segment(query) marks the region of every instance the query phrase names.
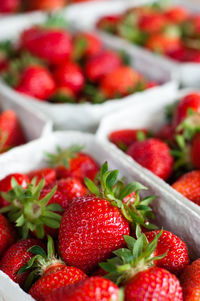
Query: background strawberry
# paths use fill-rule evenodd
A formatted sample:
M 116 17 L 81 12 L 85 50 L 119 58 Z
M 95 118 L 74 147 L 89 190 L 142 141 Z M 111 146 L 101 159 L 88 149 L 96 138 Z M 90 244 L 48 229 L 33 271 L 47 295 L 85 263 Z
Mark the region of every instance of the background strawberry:
M 200 287 L 200 280 L 199 282 L 200 276 L 200 259 L 198 259 L 195 261 L 190 265 L 186 267 L 181 276 L 181 283 L 183 290 L 183 296 L 185 301 L 196 301 L 199 299 Z
M 16 232 L 14 228 L 6 218 L 1 214 L 0 215 L 0 257 L 4 253 L 9 246 L 15 242 L 17 237 Z
M 0 5 L 0 13 L 13 13 L 18 11 L 20 7 L 21 1 L 19 0 L 1 0 Z
M 36 170 L 35 170 L 28 173 L 27 175 L 30 180 L 31 181 L 35 176 L 37 180 L 37 185 L 44 177 L 45 181 L 45 185 L 51 184 L 52 183 L 56 181 L 56 173 L 55 169 L 51 168 L 44 168 Z
M 65 6 L 66 2 L 65 0 L 41 0 L 27 1 L 27 0 L 25 1 L 26 9 L 31 10 L 47 10 L 47 11 L 61 8 Z

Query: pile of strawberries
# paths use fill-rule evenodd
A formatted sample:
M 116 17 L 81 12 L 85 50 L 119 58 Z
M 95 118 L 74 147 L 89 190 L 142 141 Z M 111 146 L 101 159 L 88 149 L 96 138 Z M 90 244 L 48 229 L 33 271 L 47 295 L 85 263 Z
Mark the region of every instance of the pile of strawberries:
M 200 63 L 200 46 L 199 42 L 200 32 L 200 14 L 191 14 L 187 9 L 178 6 L 168 7 L 157 4 L 147 6 L 131 8 L 121 15 L 111 15 L 103 17 L 97 23 L 98 28 L 128 40 L 132 43 L 144 47 L 153 52 L 167 56 L 180 62 L 191 62 Z
M 22 32 L 17 43 L 5 42 L 0 45 L 1 60 L 0 67 L 4 80 L 18 92 L 34 97 L 40 101 L 48 101 L 54 103 L 77 103 L 90 102 L 94 104 L 101 103 L 109 99 L 118 98 L 156 86 L 156 82 L 150 82 L 143 77 L 140 73 L 127 64 L 128 59 L 126 55 L 112 50 L 105 49 L 102 42 L 98 36 L 85 32 L 80 32 L 73 35 L 66 30 L 64 20 L 57 16 L 53 16 L 44 25 L 31 27 Z
M 187 198 L 198 205 L 200 205 L 200 127 L 200 93 L 195 92 L 186 95 L 174 105 L 169 107 L 166 109 L 167 123 L 155 133 L 147 129 L 127 129 L 114 131 L 109 136 L 109 140 L 115 144 L 124 151 L 136 161 L 162 179 L 168 182 L 175 189 Z
M 25 174 L 10 174 L 0 181 L 0 189 L 1 193 L 0 204 L 0 269 L 32 296 L 37 301 L 140 301 L 156 301 L 167 300 L 171 301 L 198 300 L 200 284 L 199 278 L 200 268 L 199 260 L 195 261 L 191 265 L 186 244 L 179 237 L 165 230 L 158 230 L 151 222 L 154 216 L 150 206 L 153 196 L 148 196 L 141 200 L 140 191 L 148 189 L 136 181 L 126 185 L 122 179 L 118 179 L 118 170 L 109 171 L 107 162 L 100 167 L 91 156 L 83 152 L 81 147 L 74 145 L 64 150 L 58 147 L 56 154 L 46 154 L 49 167 L 38 169 Z

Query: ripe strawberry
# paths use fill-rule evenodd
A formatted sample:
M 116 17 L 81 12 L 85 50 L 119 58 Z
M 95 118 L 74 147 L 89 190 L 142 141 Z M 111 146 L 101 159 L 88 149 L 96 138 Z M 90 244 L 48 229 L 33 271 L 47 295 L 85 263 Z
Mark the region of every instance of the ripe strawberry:
M 55 65 L 59 64 L 65 61 L 70 58 L 72 51 L 72 39 L 70 34 L 66 30 L 54 28 L 33 27 L 24 31 L 21 35 L 20 40 L 20 44 L 23 49 L 28 50 L 32 54 L 40 58 L 45 60 L 49 63 Z
M 189 13 L 184 7 L 178 6 L 174 6 L 170 8 L 165 12 L 165 16 L 170 22 L 174 23 L 179 24 L 183 22 L 188 19 Z
M 200 150 L 200 133 L 197 133 L 192 140 L 192 142 L 190 152 L 191 161 L 194 167 L 198 169 L 200 169 L 200 160 L 199 156 Z
M 172 125 L 170 124 L 165 124 L 156 134 L 156 138 L 169 142 L 173 141 L 174 137 L 174 129 Z
M 57 175 L 57 179 L 65 178 L 73 176 L 78 178 L 84 181 L 84 178 L 87 177 L 92 180 L 95 178 L 99 170 L 99 168 L 97 164 L 91 156 L 87 154 L 80 152 L 82 149 L 82 147 L 74 145 L 68 148 L 69 149 L 61 150 L 58 146 L 57 150 L 57 154 L 48 154 L 48 159 L 49 164 L 56 167 Z
M 183 290 L 183 296 L 185 301 L 197 301 L 199 300 L 200 292 L 200 259 L 195 260 L 193 263 L 185 268 L 182 274 L 180 279 Z
M 40 275 L 40 277 L 33 285 L 29 291 L 29 293 L 32 297 L 38 301 L 42 301 L 46 300 L 46 298 L 54 289 L 69 285 L 77 282 L 87 277 L 82 271 L 76 268 L 72 267 L 67 267 L 61 260 L 57 259 L 55 254 L 54 245 L 52 238 L 48 235 L 48 240 L 47 249 L 48 254 L 39 246 L 34 246 L 29 249 L 35 256 L 28 261 L 19 271 L 19 274 L 22 274 L 27 271 L 31 270 L 35 277 Z M 31 276 L 31 282 L 34 280 Z
M 165 54 L 170 53 L 178 50 L 183 47 L 182 46 L 180 39 L 176 37 L 164 35 L 165 34 L 152 34 L 148 39 L 145 45 L 148 49 L 154 52 L 160 53 L 161 54 Z
M 5 252 L 7 248 L 15 242 L 16 238 L 16 232 L 12 225 L 10 223 L 1 213 L 0 215 L 0 257 Z
M 28 263 L 28 261 L 35 255 L 29 251 L 28 250 L 35 245 L 39 245 L 39 246 L 43 247 L 43 243 L 40 241 L 36 239 L 26 239 L 24 240 L 19 241 L 11 246 L 4 254 L 0 261 L 0 270 L 7 274 L 13 281 L 18 283 L 21 287 L 23 285 L 28 275 L 28 273 L 26 273 L 18 274 L 18 272 L 23 265 Z
M 90 58 L 97 55 L 101 52 L 103 48 L 103 44 L 99 37 L 93 34 L 86 32 L 80 32 L 75 35 L 74 40 L 73 58 L 76 60 L 83 58 L 83 57 Z
M 21 2 L 20 0 L 1 0 L 0 3 L 0 13 L 13 13 L 19 10 Z
M 29 65 L 29 66 L 25 68 L 20 78 L 19 84 L 14 88 L 19 92 L 34 97 L 41 101 L 44 101 L 48 99 L 54 93 L 55 89 L 55 83 L 49 71 L 44 67 L 37 65 Z
M 18 185 L 22 186 L 23 188 L 27 188 L 28 183 L 30 182 L 28 177 L 26 175 L 15 173 L 16 174 L 11 174 L 7 176 L 1 180 L 0 181 L 0 190 L 1 194 L 3 192 L 5 193 L 10 191 L 11 189 L 12 191 L 12 179 L 15 179 L 17 181 Z M 2 195 L 0 197 L 0 208 L 4 207 L 9 205 L 9 202 L 8 202 L 4 199 Z
M 91 59 L 86 62 L 85 69 L 86 75 L 90 81 L 94 82 L 99 81 L 102 77 L 116 69 L 122 64 L 122 61 L 120 55 L 115 52 L 111 50 L 106 50 L 95 56 L 91 58 Z
M 66 3 L 66 1 L 64 0 L 35 0 L 33 1 L 27 1 L 27 9 L 30 10 L 46 10 L 48 11 L 53 10 L 64 7 Z
M 198 170 L 190 172 L 189 172 L 180 177 L 175 183 L 173 183 L 172 187 L 180 193 L 191 201 L 197 204 L 198 205 L 200 205 L 200 171 Z
M 158 33 L 159 32 L 166 26 L 167 22 L 167 20 L 164 15 L 163 15 L 159 13 L 154 13 L 150 14 L 146 14 L 142 15 L 138 22 L 139 28 L 140 30 L 145 31 L 150 34 Z
M 196 93 L 191 93 L 187 95 L 180 100 L 175 111 L 175 113 L 173 119 L 173 126 L 176 127 L 185 119 L 188 115 L 189 110 L 192 110 L 194 112 L 200 113 L 200 94 Z
M 98 262 L 109 257 L 114 250 L 125 245 L 124 244 L 123 235 L 126 235 L 130 233 L 129 224 L 126 219 L 129 215 L 129 221 L 134 222 L 127 212 L 127 206 L 123 203 L 123 199 L 135 190 L 138 194 L 140 189 L 145 188 L 138 183 L 132 183 L 125 187 L 119 191 L 119 184 L 115 183 L 117 178 L 118 171 L 108 171 L 108 167 L 106 163 L 102 166 L 100 173 L 100 178 L 101 188 L 99 189 L 91 180 L 87 179 L 86 183 L 88 187 L 93 194 L 76 199 L 65 212 L 62 219 L 59 231 L 59 247 L 60 253 L 64 261 L 68 264 L 80 268 L 84 271 L 89 272 L 96 268 Z M 141 222 L 145 227 L 146 213 L 140 212 L 140 217 L 142 217 Z M 136 213 L 138 203 L 131 205 L 136 209 L 134 209 Z M 109 195 L 112 195 L 112 200 L 110 199 Z M 118 209 L 122 207 L 122 211 Z
M 118 130 L 113 132 L 109 134 L 109 140 L 113 143 L 120 148 L 125 151 L 132 143 L 137 141 L 140 135 L 144 135 L 144 138 L 147 134 L 147 130 L 145 129 L 121 129 L 123 130 Z
M 170 176 L 172 172 L 173 166 L 173 158 L 170 153 L 170 150 L 166 143 L 156 138 L 151 138 L 144 141 L 134 143 L 128 148 L 127 153 L 130 156 L 138 163 L 152 172 L 156 175 L 165 180 L 167 180 Z
M 133 92 L 141 78 L 141 75 L 130 67 L 126 66 L 123 66 L 116 69 L 105 76 L 103 78 L 100 84 L 101 91 L 104 93 L 107 98 L 111 98 L 125 96 Z
M 31 181 L 35 176 L 37 180 L 36 183 L 38 184 L 44 177 L 45 181 L 45 185 L 47 185 L 51 183 L 55 182 L 56 178 L 56 173 L 55 169 L 51 168 L 40 168 L 42 169 L 35 170 L 28 173 L 27 175 L 30 180 Z
M 99 19 L 98 23 L 97 21 L 97 26 L 98 28 L 111 33 L 115 33 L 117 32 L 117 28 L 120 23 L 122 16 L 120 15 L 108 15 L 110 16 L 105 16 Z
M 79 93 L 82 89 L 84 85 L 85 81 L 85 79 L 82 71 L 78 64 L 69 61 L 59 66 L 58 67 L 55 71 L 54 73 L 54 77 L 58 86 L 66 87 L 71 89 L 75 94 Z
M 146 89 L 148 89 L 156 87 L 159 85 L 158 82 L 152 81 L 147 81 L 146 85 Z
M 118 287 L 111 281 L 110 280 L 99 277 L 92 277 L 81 281 L 73 285 L 54 290 L 45 300 L 46 301 L 102 301 L 112 301 L 110 300 L 116 301 L 120 300 L 120 292 Z
M 159 256 L 167 252 L 167 255 L 163 258 L 155 262 L 156 266 L 167 270 L 174 274 L 178 275 L 182 272 L 186 265 L 188 265 L 190 261 L 186 244 L 178 237 L 172 233 L 164 230 L 161 236 L 158 240 L 156 249 L 154 252 L 154 256 Z M 146 232 L 145 234 L 149 242 L 150 242 L 155 238 L 155 234 L 159 235 L 159 230 L 154 230 L 156 231 Z
M 3 112 L 0 116 L 0 153 L 6 151 L 15 146 L 17 146 L 25 143 L 26 139 L 24 134 L 17 116 L 15 112 L 11 110 L 8 110 Z
M 71 88 L 64 86 L 57 86 L 55 92 L 50 99 L 51 102 L 62 103 L 75 103 L 76 101 L 76 96 L 74 92 Z
M 185 53 L 184 51 L 183 59 L 181 59 L 185 62 L 189 62 L 200 63 L 200 50 L 196 49 L 191 49 L 185 48 Z

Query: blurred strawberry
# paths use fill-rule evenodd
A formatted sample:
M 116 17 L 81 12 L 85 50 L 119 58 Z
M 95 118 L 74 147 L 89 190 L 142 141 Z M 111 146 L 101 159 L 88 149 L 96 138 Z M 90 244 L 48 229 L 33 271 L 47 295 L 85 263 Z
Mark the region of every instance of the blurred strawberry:
M 188 19 L 189 13 L 184 7 L 178 6 L 174 6 L 170 8 L 165 12 L 165 16 L 170 22 L 179 24 Z
M 182 46 L 182 44 L 179 38 L 167 36 L 163 34 L 152 34 L 148 39 L 146 43 L 146 48 L 147 48 L 152 51 L 162 54 L 168 53 L 170 52 L 179 50 Z
M 119 25 L 122 18 L 122 16 L 120 15 L 108 15 L 110 16 L 105 16 L 99 19 L 99 21 L 97 23 L 97 27 L 100 29 L 107 31 L 111 33 L 116 33 L 117 29 L 118 24 Z
M 155 136 L 159 139 L 170 142 L 171 141 L 173 140 L 174 136 L 175 132 L 174 134 L 174 129 L 172 125 L 170 124 L 165 124 L 162 128 L 161 126 L 161 130 L 160 128 L 159 130 L 156 134 Z
M 21 0 L 1 0 L 0 3 L 0 13 L 3 13 L 4 14 L 17 12 L 20 8 Z
M 139 20 L 139 29 L 143 31 L 145 31 L 150 34 L 152 34 L 160 32 L 164 27 L 167 23 L 165 16 L 159 13 L 155 13 L 153 14 L 144 14 Z
M 29 1 L 30 0 L 26 1 L 26 8 L 29 10 L 46 10 L 48 11 L 61 8 L 65 6 L 66 5 L 66 1 L 64 0 L 39 0 Z
M 76 96 L 72 88 L 65 86 L 57 86 L 55 92 L 50 99 L 51 102 L 60 103 L 75 103 L 76 101 Z
M 56 178 L 56 173 L 55 169 L 51 168 L 43 168 L 41 169 L 35 170 L 28 173 L 27 175 L 30 180 L 30 181 L 34 178 L 36 178 L 36 181 L 37 185 L 44 177 L 45 181 L 45 185 L 55 182 Z

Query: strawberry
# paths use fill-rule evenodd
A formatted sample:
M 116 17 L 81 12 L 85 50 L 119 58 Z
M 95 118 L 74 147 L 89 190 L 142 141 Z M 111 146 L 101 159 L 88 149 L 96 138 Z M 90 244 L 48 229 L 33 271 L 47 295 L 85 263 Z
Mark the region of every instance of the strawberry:
M 113 132 L 109 134 L 109 140 L 113 143 L 120 148 L 125 151 L 132 143 L 137 141 L 140 135 L 144 136 L 144 138 L 147 134 L 147 130 L 145 129 L 121 129 L 123 130 L 118 130 Z
M 186 48 L 184 53 L 183 60 L 185 62 L 189 62 L 200 63 L 200 50 L 196 49 L 190 49 Z
M 0 3 L 0 13 L 13 13 L 19 10 L 21 2 L 21 0 L 1 0 Z
M 145 31 L 150 34 L 153 34 L 161 31 L 167 23 L 167 21 L 164 15 L 157 13 L 153 13 L 149 14 L 146 14 L 142 15 L 138 22 L 139 28 L 140 30 Z
M 92 277 L 81 281 L 73 285 L 54 290 L 45 300 L 46 301 L 102 301 L 116 301 L 120 300 L 120 291 L 118 287 L 111 281 L 110 280 L 99 277 Z
M 155 263 L 157 267 L 160 267 L 165 269 L 169 271 L 174 274 L 178 275 L 182 272 L 186 265 L 188 265 L 190 261 L 186 244 L 178 237 L 172 233 L 164 230 L 160 238 L 158 239 L 157 246 L 156 250 L 154 252 L 154 256 L 158 256 L 167 252 L 167 255 L 163 258 L 159 260 Z M 150 242 L 155 238 L 155 234 L 159 235 L 159 230 L 154 230 L 156 231 L 146 232 L 145 234 L 149 242 Z
M 64 0 L 35 0 L 33 1 L 27 1 L 27 9 L 30 10 L 46 10 L 48 11 L 53 10 L 64 7 L 66 3 L 66 1 Z
M 32 54 L 40 58 L 45 60 L 49 63 L 55 65 L 59 64 L 65 61 L 70 58 L 72 51 L 72 39 L 70 34 L 66 30 L 54 28 L 33 27 L 26 30 L 21 34 L 20 41 L 21 48 L 27 50 Z
M 35 256 L 28 261 L 19 271 L 19 275 L 30 270 L 33 272 L 31 272 L 35 277 L 40 274 L 40 278 L 34 283 L 29 291 L 29 293 L 34 299 L 38 301 L 42 301 L 46 300 L 47 296 L 55 289 L 75 283 L 87 277 L 82 271 L 76 268 L 72 267 L 67 267 L 61 260 L 56 258 L 55 254 L 54 245 L 52 238 L 48 235 L 48 242 L 47 246 L 48 254 L 39 246 L 33 246 L 28 250 L 35 255 Z M 33 281 L 32 275 L 31 277 L 30 281 Z
M 41 101 L 44 101 L 48 99 L 54 93 L 55 89 L 55 83 L 49 71 L 44 67 L 37 65 L 30 65 L 24 69 L 20 77 L 19 83 L 15 88 L 15 90 L 19 92 L 36 98 Z
M 35 239 L 26 239 L 17 242 L 11 246 L 10 247 L 4 254 L 0 261 L 0 270 L 7 274 L 13 281 L 18 283 L 22 287 L 28 275 L 28 273 L 26 273 L 18 274 L 18 272 L 23 265 L 28 263 L 28 261 L 35 255 L 29 251 L 28 250 L 35 245 L 37 245 L 43 247 L 43 243 L 39 240 Z
M 185 301 L 197 301 L 199 300 L 200 292 L 200 280 L 199 282 L 200 276 L 200 259 L 198 259 L 195 261 L 190 265 L 185 268 L 182 274 L 180 279 L 183 290 L 183 296 Z
M 16 179 L 15 180 L 18 184 L 19 185 L 23 187 L 23 188 L 27 188 L 27 186 L 29 183 L 30 182 L 28 177 L 25 175 L 17 173 L 15 173 L 7 176 L 1 180 L 0 181 L 0 190 L 1 194 L 3 192 L 5 193 L 10 191 L 11 189 L 12 191 L 12 179 Z M 9 203 L 4 199 L 2 195 L 0 197 L 0 208 L 4 207 L 9 205 Z
M 200 113 L 200 94 L 198 93 L 190 93 L 183 97 L 179 102 L 176 108 L 175 113 L 173 119 L 173 126 L 176 127 L 188 116 L 189 111 L 191 111 L 191 110 L 196 113 Z
M 15 242 L 16 238 L 16 232 L 15 230 L 8 220 L 1 214 L 0 215 L 0 257 L 5 252 L 7 248 Z
M 92 180 L 95 178 L 99 170 L 99 168 L 97 164 L 91 156 L 87 154 L 80 152 L 82 149 L 82 147 L 75 145 L 73 145 L 67 149 L 63 150 L 59 147 L 57 149 L 57 154 L 47 154 L 48 158 L 48 163 L 51 165 L 56 167 L 57 175 L 57 179 L 66 178 L 70 176 L 76 177 L 84 181 L 84 178 L 87 177 Z
M 87 62 L 85 66 L 85 69 L 86 75 L 90 81 L 94 82 L 99 81 L 102 77 L 111 72 L 119 67 L 122 63 L 121 57 L 115 52 L 111 50 L 105 50 L 98 55 L 93 57 L 89 60 Z
M 179 50 L 182 46 L 181 42 L 179 38 L 158 33 L 159 34 L 154 34 L 149 37 L 145 45 L 148 49 L 154 52 L 161 53 L 159 54 L 164 54 L 171 53 L 171 52 Z
M 151 243 L 148 243 L 144 234 L 138 233 L 137 240 L 129 236 L 124 236 L 128 248 L 119 249 L 114 252 L 115 257 L 109 259 L 105 262 L 100 264 L 101 267 L 108 272 L 106 278 L 110 279 L 119 285 L 123 285 L 124 289 L 125 301 L 137 301 L 141 300 L 148 301 L 158 301 L 163 300 L 183 301 L 182 293 L 182 289 L 177 278 L 167 270 L 153 266 L 154 262 L 165 257 L 166 254 L 154 257 L 154 253 L 157 247 L 157 243 L 162 234 L 162 230 L 158 235 L 156 235 Z
M 158 82 L 152 81 L 147 81 L 146 85 L 146 89 L 148 89 L 156 87 L 159 85 Z
M 50 99 L 51 102 L 62 103 L 75 103 L 76 101 L 76 96 L 72 88 L 70 88 L 66 86 L 57 86 L 55 92 Z
M 93 34 L 86 32 L 79 32 L 81 33 L 77 33 L 74 38 L 74 43 L 73 58 L 76 60 L 86 57 L 86 58 L 90 58 L 97 55 L 101 52 L 103 48 L 103 44 L 99 37 Z
M 120 189 L 119 188 L 120 183 L 116 182 L 118 171 L 108 171 L 108 167 L 106 163 L 102 167 L 100 173 L 100 178 L 101 188 L 99 189 L 92 181 L 87 178 L 86 181 L 87 188 L 94 194 L 78 198 L 72 202 L 72 203 L 63 215 L 59 231 L 59 247 L 60 253 L 64 261 L 69 265 L 76 266 L 86 272 L 89 272 L 96 268 L 98 262 L 109 257 L 114 250 L 125 245 L 124 244 L 123 235 L 128 235 L 130 232 L 128 220 L 133 223 L 134 221 L 129 214 L 129 213 L 134 206 L 136 216 L 138 212 L 140 200 L 136 201 L 130 208 L 123 203 L 123 199 L 128 195 L 134 191 L 138 194 L 140 189 L 144 189 L 144 186 L 138 183 L 132 183 Z M 139 212 L 141 225 L 150 226 L 145 223 L 148 213 L 143 211 Z
M 55 70 L 54 75 L 55 80 L 58 86 L 66 87 L 72 90 L 75 94 L 79 93 L 82 89 L 84 85 L 85 81 L 85 79 L 82 71 L 78 64 L 69 61 L 61 65 Z
M 192 142 L 190 152 L 191 161 L 194 167 L 198 169 L 200 169 L 200 160 L 199 156 L 200 148 L 200 133 L 197 133 L 192 140 Z
M 198 170 L 190 172 L 189 172 L 180 177 L 175 183 L 173 183 L 172 187 L 180 193 L 191 201 L 197 204 L 198 205 L 200 205 L 200 171 Z
M 0 152 L 4 152 L 15 146 L 17 146 L 25 143 L 26 139 L 24 134 L 17 116 L 15 112 L 11 110 L 8 110 L 3 112 L 0 116 Z
M 36 183 L 36 179 L 33 179 L 31 183 L 25 189 L 17 183 L 17 182 L 13 177 L 11 182 L 12 188 L 8 193 L 3 193 L 3 198 L 7 200 L 10 204 L 2 209 L 0 211 L 8 213 L 8 218 L 13 222 L 15 222 L 16 226 L 21 230 L 23 238 L 27 238 L 30 230 L 38 238 L 42 238 L 46 235 L 45 228 L 47 226 L 51 229 L 58 229 L 60 224 L 61 216 L 57 212 L 63 211 L 60 205 L 56 203 L 50 203 L 51 198 L 53 197 L 56 191 L 57 187 L 55 186 L 49 193 L 44 196 L 41 195 L 41 192 L 44 187 L 45 183 L 45 179 L 41 180 L 37 186 Z
M 135 142 L 128 148 L 127 153 L 130 156 L 138 163 L 152 172 L 159 177 L 165 180 L 167 180 L 170 176 L 172 172 L 173 166 L 173 158 L 170 153 L 170 150 L 166 143 L 156 138 L 150 138 L 144 141 Z
M 189 15 L 189 12 L 184 7 L 178 6 L 174 6 L 166 10 L 164 14 L 165 16 L 169 21 L 170 22 L 174 23 L 179 24 L 183 22 L 188 19 Z
M 100 85 L 101 90 L 105 95 L 108 98 L 113 98 L 118 97 L 125 96 L 133 92 L 141 78 L 141 75 L 130 67 L 126 66 L 123 66 L 116 69 L 103 77 L 101 82 Z
M 172 125 L 170 124 L 166 124 L 160 129 L 159 130 L 156 134 L 156 138 L 169 142 L 173 141 L 174 137 L 174 129 Z
M 97 25 L 98 28 L 111 33 L 115 33 L 117 32 L 117 28 L 120 23 L 122 16 L 120 15 L 110 15 L 102 17 L 98 20 Z
M 51 168 L 44 168 L 36 170 L 35 170 L 28 173 L 27 175 L 30 180 L 31 181 L 35 176 L 37 180 L 37 185 L 44 177 L 45 181 L 45 185 L 55 182 L 56 178 L 56 173 L 55 169 Z

